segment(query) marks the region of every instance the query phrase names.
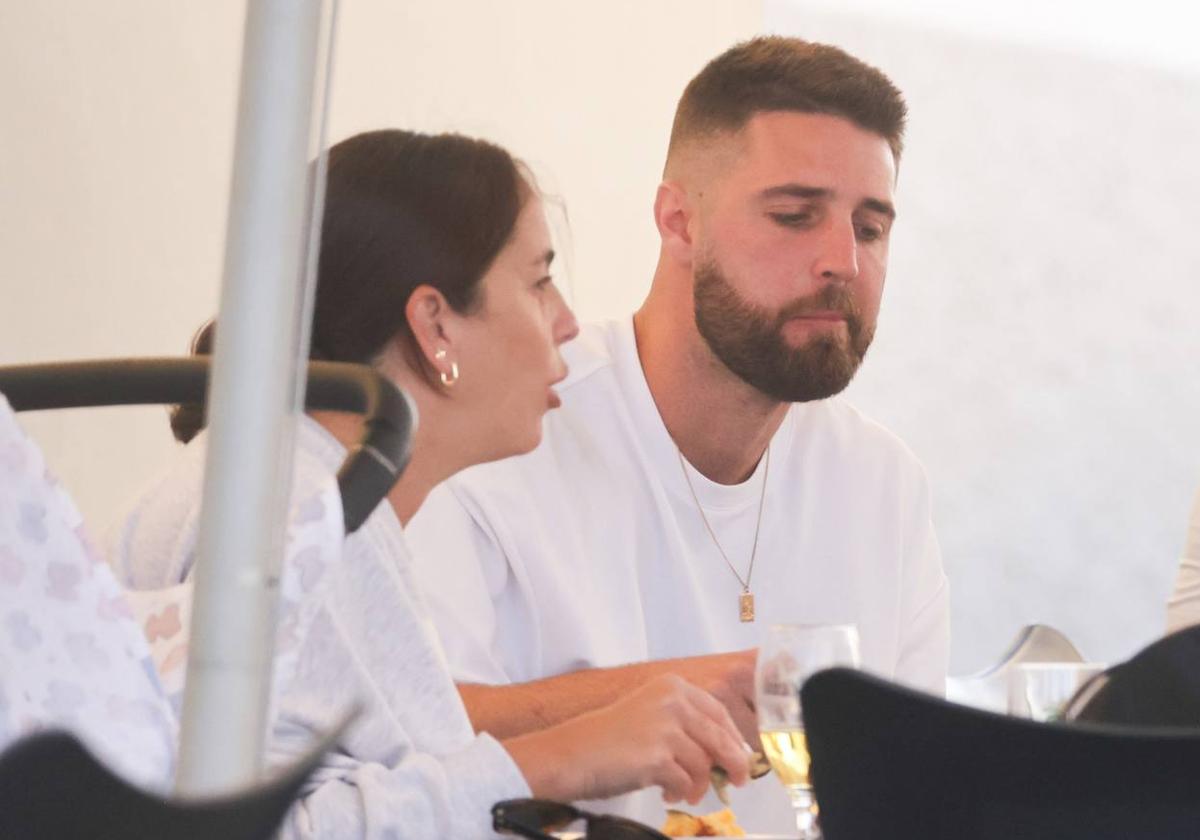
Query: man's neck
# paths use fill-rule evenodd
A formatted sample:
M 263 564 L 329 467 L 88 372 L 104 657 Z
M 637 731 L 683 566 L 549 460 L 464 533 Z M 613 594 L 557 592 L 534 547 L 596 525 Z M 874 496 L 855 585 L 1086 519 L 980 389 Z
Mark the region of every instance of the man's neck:
M 750 477 L 787 412 L 789 405 L 767 397 L 732 373 L 714 356 L 694 326 L 694 319 L 679 317 L 679 303 L 652 294 L 634 316 L 634 330 L 639 359 L 653 399 L 668 432 L 687 461 L 710 480 L 724 484 L 737 484 Z M 658 311 L 671 306 L 672 312 Z

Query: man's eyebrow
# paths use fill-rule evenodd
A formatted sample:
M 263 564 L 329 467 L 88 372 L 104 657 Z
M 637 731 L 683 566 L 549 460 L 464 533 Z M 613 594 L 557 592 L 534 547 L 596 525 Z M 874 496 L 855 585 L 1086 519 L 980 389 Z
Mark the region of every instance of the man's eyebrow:
M 782 184 L 772 187 L 768 187 L 757 195 L 766 200 L 774 198 L 828 198 L 833 196 L 833 191 L 823 187 L 814 187 L 804 184 Z M 896 215 L 896 210 L 892 204 L 880 198 L 864 198 L 859 206 L 871 211 L 894 219 Z
M 777 198 L 828 199 L 833 195 L 832 191 L 826 188 L 810 186 L 798 183 L 788 183 L 767 188 L 760 192 L 760 197 L 765 200 Z M 881 199 L 867 198 L 862 201 L 860 206 L 866 209 L 880 214 L 894 220 L 896 216 L 895 208 L 891 203 Z
M 894 207 L 891 203 L 879 199 L 869 198 L 862 201 L 861 206 L 867 209 L 885 216 L 892 220 L 896 219 L 896 211 Z
M 778 198 L 782 197 L 811 199 L 826 198 L 831 195 L 831 191 L 825 188 L 817 187 L 796 183 L 788 183 L 767 188 L 761 191 L 760 197 L 764 199 Z

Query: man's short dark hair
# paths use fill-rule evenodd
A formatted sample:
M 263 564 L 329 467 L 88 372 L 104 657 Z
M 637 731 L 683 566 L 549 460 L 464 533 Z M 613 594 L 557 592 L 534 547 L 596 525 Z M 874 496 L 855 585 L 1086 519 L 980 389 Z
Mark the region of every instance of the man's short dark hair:
M 678 105 L 670 139 L 669 154 L 689 141 L 721 133 L 737 133 L 758 112 L 787 111 L 838 116 L 887 140 L 898 163 L 901 154 L 907 109 L 901 94 L 885 74 L 836 47 L 783 36 L 763 36 L 736 45 L 709 62 L 687 86 Z

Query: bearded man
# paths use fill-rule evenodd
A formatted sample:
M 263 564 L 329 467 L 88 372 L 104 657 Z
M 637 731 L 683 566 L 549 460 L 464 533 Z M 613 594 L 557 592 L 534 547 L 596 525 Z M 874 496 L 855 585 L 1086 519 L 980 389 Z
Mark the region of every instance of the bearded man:
M 705 688 L 724 702 L 750 744 L 757 744 L 753 683 L 754 651 L 770 623 L 857 624 L 864 668 L 933 692 L 942 692 L 948 655 L 948 597 L 923 469 L 898 439 L 836 396 L 850 382 L 871 342 L 879 309 L 895 212 L 894 191 L 906 110 L 901 95 L 883 74 L 836 48 L 779 36 L 741 43 L 715 59 L 688 85 L 679 104 L 654 212 L 662 247 L 648 297 L 630 320 L 590 327 L 565 351 L 571 374 L 561 388 L 562 409 L 547 415 L 544 442 L 533 454 L 469 470 L 434 492 L 408 530 L 430 607 L 475 727 L 505 738 L 554 723 L 611 701 L 653 676 L 670 671 Z M 734 793 L 734 808 L 749 831 L 782 831 L 794 826 L 787 796 L 773 778 Z M 619 808 L 648 822 L 660 822 L 663 804 L 643 794 Z

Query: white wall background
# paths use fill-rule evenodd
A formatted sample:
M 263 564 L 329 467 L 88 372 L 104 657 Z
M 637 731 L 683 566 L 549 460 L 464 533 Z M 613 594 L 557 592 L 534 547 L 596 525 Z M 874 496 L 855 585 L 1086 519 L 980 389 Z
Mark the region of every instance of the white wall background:
M 184 353 L 195 326 L 215 311 L 220 277 L 245 3 L 229 0 L 197 2 L 40 0 L 0 6 L 0 364 L 69 358 Z M 639 302 L 652 272 L 658 241 L 649 215 L 675 102 L 686 81 L 715 53 L 760 29 L 759 0 L 611 0 L 602 4 L 555 0 L 343 0 L 339 25 L 330 134 L 332 141 L 361 130 L 386 126 L 462 131 L 495 138 L 534 165 L 546 186 L 569 203 L 573 297 L 581 316 L 594 318 L 627 313 Z M 174 449 L 162 410 L 120 408 L 23 416 L 92 522 L 106 522 Z
M 1059 624 L 1097 659 L 1121 656 L 1158 632 L 1188 503 L 1200 471 L 1200 405 L 1195 372 L 1200 351 L 1200 246 L 1190 224 L 1198 182 L 1200 63 L 1183 3 L 884 0 L 767 0 L 768 25 L 844 45 L 889 71 L 907 92 L 913 113 L 890 283 L 878 343 L 852 393 L 858 403 L 904 436 L 929 466 L 954 597 L 955 666 L 960 672 L 985 665 L 1021 623 L 1038 618 Z M 0 362 L 182 352 L 196 324 L 214 311 L 221 265 L 243 9 L 235 0 L 203 2 L 41 0 L 0 7 Z M 640 302 L 657 246 L 649 211 L 675 100 L 687 79 L 712 55 L 763 26 L 759 0 L 509 0 L 344 0 L 340 28 L 330 136 L 386 125 L 459 130 L 494 137 L 531 162 L 569 206 L 575 307 L 585 319 L 624 314 Z M 111 409 L 24 417 L 92 521 L 104 522 L 173 449 L 160 409 Z
M 1063 628 L 1092 658 L 1111 661 L 1126 655 L 1160 633 L 1190 501 L 1200 475 L 1200 240 L 1192 230 L 1200 184 L 1200 54 L 1171 51 L 1187 21 L 1154 14 L 1156 3 L 1124 4 L 1048 4 L 915 3 L 902 15 L 897 5 L 859 0 L 839 4 L 767 0 L 766 27 L 841 45 L 887 71 L 906 93 L 912 116 L 898 194 L 900 211 L 878 340 L 850 393 L 853 400 L 905 438 L 929 467 L 943 552 L 952 584 L 954 671 L 981 669 L 1001 653 L 1020 624 L 1039 619 Z M 1147 53 L 1147 28 L 1162 35 Z
M 182 353 L 196 324 L 215 309 L 222 257 L 242 19 L 241 3 L 163 3 L 152 0 L 117 0 L 101 3 L 41 0 L 36 3 L 0 2 L 0 305 L 0 363 L 94 357 Z M 160 464 L 173 447 L 162 409 L 125 408 L 22 416 L 92 522 L 103 522 Z

